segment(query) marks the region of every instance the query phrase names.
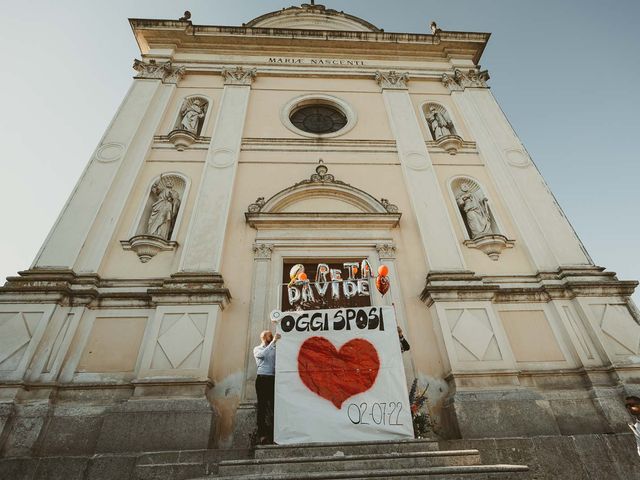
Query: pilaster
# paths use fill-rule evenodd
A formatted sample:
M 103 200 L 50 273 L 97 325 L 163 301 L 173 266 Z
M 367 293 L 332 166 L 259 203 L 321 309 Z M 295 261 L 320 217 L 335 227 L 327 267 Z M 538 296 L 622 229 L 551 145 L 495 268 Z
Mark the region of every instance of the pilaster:
M 451 91 L 452 99 L 462 113 L 473 138 L 477 143 L 486 165 L 496 184 L 500 186 L 504 201 L 529 251 L 532 261 L 539 271 L 556 269 L 561 266 L 588 265 L 592 263 L 568 221 L 521 143 L 486 85 L 489 74 L 471 69 L 466 73 L 456 68 L 452 75 L 444 74 L 442 81 Z
M 137 61 L 133 68 L 143 71 L 135 80 L 72 193 L 34 262 L 32 268 L 56 268 L 73 269 L 78 272 L 96 272 L 116 227 L 118 219 L 152 142 L 154 134 L 177 82 L 185 70 L 172 68 L 170 64 L 152 65 Z
M 269 283 L 271 264 L 271 257 L 274 246 L 268 243 L 258 243 L 253 246 L 254 256 L 251 302 L 251 308 L 247 333 L 247 352 L 245 366 L 245 381 L 242 396 L 242 401 L 256 401 L 255 382 L 257 369 L 253 355 L 253 346 L 259 344 L 260 333 L 264 330 L 270 328 L 269 311 L 267 287 Z
M 250 91 L 250 86 L 256 74 L 255 69 L 248 70 L 238 67 L 232 70 L 224 69 L 222 73 L 225 80 L 225 84 L 214 132 L 206 159 L 205 169 L 200 186 L 198 198 L 185 244 L 180 270 L 186 272 L 217 272 L 220 268 L 229 210 L 233 190 Z
M 376 245 L 376 250 L 378 254 L 378 261 L 380 265 L 384 264 L 388 267 L 389 271 L 388 275 L 392 283 L 387 296 L 380 300 L 376 301 L 377 304 L 393 305 L 396 313 L 396 319 L 411 345 L 412 337 L 408 328 L 407 319 L 403 298 L 401 294 L 402 290 L 399 284 L 400 279 L 396 265 L 396 248 L 395 243 L 380 243 Z M 409 386 L 415 377 L 415 367 L 412 354 L 408 353 L 402 356 L 404 369 Z M 379 292 L 373 291 L 374 295 Z
M 376 73 L 376 80 L 381 87 L 389 120 L 396 142 L 408 191 L 416 217 L 424 250 L 430 269 L 435 270 L 465 270 L 464 262 L 444 200 L 442 192 L 432 164 L 416 114 L 407 89 L 408 75 L 393 72 Z

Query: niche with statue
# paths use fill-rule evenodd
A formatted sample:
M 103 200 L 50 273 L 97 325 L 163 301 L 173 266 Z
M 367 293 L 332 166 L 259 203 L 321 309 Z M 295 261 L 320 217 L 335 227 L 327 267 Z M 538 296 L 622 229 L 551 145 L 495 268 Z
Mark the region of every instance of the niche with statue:
M 455 155 L 462 146 L 464 142 L 457 132 L 454 124 L 450 116 L 445 107 L 437 103 L 426 103 L 423 107 L 424 116 L 428 126 L 429 131 L 434 142 L 450 154 Z
M 137 221 L 134 234 L 129 240 L 121 241 L 124 250 L 134 250 L 141 262 L 146 263 L 160 251 L 174 250 L 177 246 L 175 239 L 177 232 L 177 228 L 182 212 L 181 206 L 187 187 L 187 180 L 179 174 L 171 173 L 162 175 L 153 181 Z
M 467 247 L 479 249 L 488 255 L 492 260 L 497 261 L 502 251 L 506 248 L 511 248 L 514 242 L 508 239 L 501 231 L 495 217 L 489 201 L 479 183 L 470 177 L 458 177 L 451 181 L 451 189 L 457 205 L 461 220 L 464 226 L 465 239 L 464 243 Z
M 173 129 L 168 136 L 170 141 L 173 143 L 177 150 L 182 151 L 191 146 L 201 135 L 209 106 L 209 101 L 205 98 L 201 96 L 191 96 L 184 99 L 177 116 Z

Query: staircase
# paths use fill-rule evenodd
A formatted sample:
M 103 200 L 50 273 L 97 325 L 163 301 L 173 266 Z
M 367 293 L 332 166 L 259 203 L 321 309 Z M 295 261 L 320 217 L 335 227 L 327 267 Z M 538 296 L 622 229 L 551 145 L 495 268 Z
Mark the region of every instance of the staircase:
M 380 479 L 445 479 L 452 480 L 474 479 L 481 480 L 518 478 L 518 472 L 527 472 L 529 467 L 521 465 L 482 465 L 478 449 L 438 451 L 437 442 L 425 440 L 316 444 L 302 444 L 287 446 L 258 446 L 252 459 L 220 461 L 217 473 L 198 480 L 269 480 Z

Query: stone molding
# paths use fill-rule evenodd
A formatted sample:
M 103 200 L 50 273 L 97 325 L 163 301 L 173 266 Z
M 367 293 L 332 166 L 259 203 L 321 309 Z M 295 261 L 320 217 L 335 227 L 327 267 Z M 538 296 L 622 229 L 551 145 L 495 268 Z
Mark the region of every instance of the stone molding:
M 487 255 L 494 261 L 498 261 L 503 250 L 509 248 L 513 248 L 515 242 L 514 240 L 510 240 L 505 236 L 501 234 L 493 234 L 489 235 L 485 235 L 475 238 L 466 240 L 462 243 L 467 247 L 480 250 Z
M 124 250 L 130 250 L 136 253 L 142 263 L 146 263 L 158 253 L 162 251 L 172 251 L 176 249 L 178 245 L 178 243 L 174 241 L 168 241 L 159 237 L 151 235 L 137 235 L 127 240 L 123 240 L 120 242 Z
M 393 71 L 384 72 L 378 71 L 375 74 L 375 79 L 376 81 L 382 89 L 391 89 L 404 90 L 408 89 L 407 84 L 409 80 L 409 76 L 408 72 L 400 73 Z
M 159 79 L 164 83 L 177 84 L 186 72 L 186 67 L 173 67 L 171 60 L 163 63 L 158 63 L 153 59 L 148 62 L 134 59 L 133 68 L 139 73 L 133 78 L 148 79 Z
M 495 303 L 515 303 L 519 302 L 538 303 L 546 303 L 552 300 L 563 299 L 568 300 L 579 297 L 630 297 L 638 285 L 638 281 L 621 281 L 617 279 L 614 272 L 604 272 L 603 267 L 585 266 L 583 267 L 565 267 L 552 272 L 540 272 L 535 275 L 521 275 L 510 277 L 502 277 L 480 276 L 471 271 L 457 272 L 443 272 L 433 271 L 428 274 L 420 299 L 429 306 L 437 302 L 488 301 Z
M 257 74 L 257 68 L 247 69 L 241 66 L 237 66 L 237 67 L 229 69 L 230 68 L 223 68 L 221 73 L 223 77 L 224 81 L 224 85 L 231 85 L 250 86 L 255 78 Z
M 466 72 L 456 68 L 452 74 L 444 73 L 442 76 L 442 83 L 451 91 L 462 91 L 467 88 L 488 88 L 487 82 L 490 78 L 488 70 L 470 69 Z
M 15 303 L 54 303 L 64 306 L 79 306 L 83 305 L 94 308 L 151 308 L 162 303 L 180 304 L 185 303 L 226 305 L 232 298 L 221 275 L 215 273 L 207 274 L 176 273 L 167 278 L 156 278 L 140 280 L 103 278 L 96 274 L 77 274 L 71 270 L 32 269 L 20 272 L 18 277 L 8 277 L 7 282 L 0 290 L 0 304 Z
M 182 272 L 173 274 L 170 278 L 164 280 L 161 288 L 148 289 L 148 293 L 155 305 L 164 304 L 172 305 L 181 304 L 219 305 L 222 309 L 228 304 L 231 299 L 231 294 L 224 284 L 223 278 L 219 273 Z

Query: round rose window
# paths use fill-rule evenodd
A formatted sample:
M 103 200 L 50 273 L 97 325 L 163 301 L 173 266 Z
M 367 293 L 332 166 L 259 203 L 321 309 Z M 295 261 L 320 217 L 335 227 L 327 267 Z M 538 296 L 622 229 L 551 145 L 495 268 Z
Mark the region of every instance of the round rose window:
M 347 123 L 347 119 L 346 115 L 336 108 L 328 105 L 310 105 L 304 106 L 296 110 L 291 114 L 290 119 L 291 123 L 300 130 L 310 133 L 317 134 L 324 134 L 336 132 L 342 129 Z

